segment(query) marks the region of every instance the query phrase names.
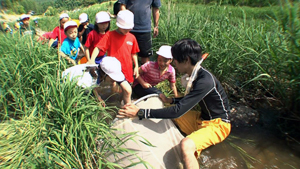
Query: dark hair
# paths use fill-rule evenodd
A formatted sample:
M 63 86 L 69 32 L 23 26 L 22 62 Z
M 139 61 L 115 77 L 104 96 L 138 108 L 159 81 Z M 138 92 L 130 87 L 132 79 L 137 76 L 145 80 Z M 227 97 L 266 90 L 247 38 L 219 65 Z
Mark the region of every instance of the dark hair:
M 187 38 L 186 39 L 182 39 L 178 41 L 172 46 L 171 51 L 173 58 L 174 59 L 178 61 L 180 63 L 182 63 L 188 60 L 189 57 L 192 65 L 194 65 L 201 59 L 202 53 L 202 49 L 200 45 L 194 40 Z
M 94 26 L 94 30 L 98 33 L 100 33 L 99 30 L 99 28 L 96 22 L 95 22 Z M 106 32 L 110 30 L 110 21 L 109 24 L 106 30 L 104 31 Z

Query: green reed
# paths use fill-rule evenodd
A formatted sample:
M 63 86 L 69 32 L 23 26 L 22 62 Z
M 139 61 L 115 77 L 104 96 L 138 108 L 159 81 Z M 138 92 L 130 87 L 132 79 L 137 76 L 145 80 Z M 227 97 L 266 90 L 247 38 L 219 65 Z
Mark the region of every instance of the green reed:
M 2 55 L 0 58 L 1 76 L 0 119 L 1 123 L 0 136 L 0 168 L 108 168 L 121 168 L 118 164 L 108 161 L 107 157 L 111 154 L 117 158 L 119 154 L 127 153 L 131 154 L 132 158 L 137 158 L 134 151 L 121 147 L 125 142 L 131 140 L 135 140 L 136 133 L 131 133 L 120 135 L 116 135 L 110 127 L 110 123 L 114 117 L 111 112 L 116 107 L 102 107 L 100 103 L 93 97 L 91 93 L 77 86 L 75 82 L 61 78 L 61 73 L 68 66 L 63 60 L 61 64 L 58 64 L 57 50 L 49 49 L 47 45 L 43 45 L 28 37 L 9 36 L 1 35 L 1 39 L 0 43 Z M 130 165 L 134 165 L 141 163 L 147 166 L 147 163 L 141 160 Z M 145 139 L 139 138 L 144 143 L 151 146 Z
M 200 43 L 204 51 L 210 54 L 208 58 L 204 61 L 203 66 L 209 69 L 224 84 L 231 99 L 239 99 L 243 98 L 259 108 L 262 101 L 275 109 L 280 109 L 283 115 L 279 116 L 283 119 L 291 118 L 295 121 L 300 121 L 299 116 L 299 98 L 300 94 L 299 79 L 299 12 L 298 1 L 293 3 L 285 1 L 282 6 L 267 7 L 259 8 L 207 5 L 165 3 L 161 8 L 160 23 L 160 33 L 158 38 L 154 39 L 154 49 L 158 49 L 161 44 L 172 44 L 176 41 L 183 38 L 191 38 Z M 286 116 L 286 113 L 291 114 Z

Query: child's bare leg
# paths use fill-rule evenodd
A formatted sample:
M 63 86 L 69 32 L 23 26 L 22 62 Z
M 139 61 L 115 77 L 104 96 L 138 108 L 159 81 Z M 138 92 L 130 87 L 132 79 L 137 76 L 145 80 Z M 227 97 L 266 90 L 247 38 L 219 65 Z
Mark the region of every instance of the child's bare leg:
M 131 103 L 131 99 L 132 89 L 130 85 L 127 81 L 123 81 L 120 85 L 122 89 L 123 93 L 123 96 L 124 104 Z

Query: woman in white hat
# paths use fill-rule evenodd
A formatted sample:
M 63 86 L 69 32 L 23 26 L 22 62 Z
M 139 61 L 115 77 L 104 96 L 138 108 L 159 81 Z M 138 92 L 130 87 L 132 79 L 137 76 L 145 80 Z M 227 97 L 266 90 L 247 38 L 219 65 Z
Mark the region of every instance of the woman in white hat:
M 97 44 L 104 36 L 109 30 L 110 28 L 110 16 L 107 12 L 103 11 L 99 12 L 98 12 L 95 17 L 96 17 L 94 28 L 95 29 L 91 31 L 88 36 L 86 42 L 84 46 L 86 47 L 85 49 L 86 57 L 85 57 L 80 61 L 81 63 L 86 62 L 91 62 L 90 54 L 92 54 Z M 105 54 L 106 53 L 102 51 L 101 50 L 95 59 L 95 63 L 98 64 L 100 63 L 103 58 Z
M 173 58 L 171 52 L 171 46 L 166 45 L 162 45 L 156 53 L 157 53 L 158 57 L 157 56 L 157 61 L 149 61 L 144 64 L 140 67 L 139 68 L 139 74 L 140 76 L 134 81 L 133 86 L 133 92 L 139 97 L 145 96 L 145 95 L 157 93 L 157 94 L 162 93 L 160 90 L 155 87 L 157 84 L 165 80 L 168 80 L 171 88 L 175 97 L 177 97 L 176 79 L 175 70 L 171 65 L 170 62 L 171 64 Z

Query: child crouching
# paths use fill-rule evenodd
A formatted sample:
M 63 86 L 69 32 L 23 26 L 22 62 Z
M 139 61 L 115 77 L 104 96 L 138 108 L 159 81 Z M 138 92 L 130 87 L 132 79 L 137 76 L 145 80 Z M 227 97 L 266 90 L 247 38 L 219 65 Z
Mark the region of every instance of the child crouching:
M 113 84 L 115 81 L 121 87 L 123 96 L 122 97 L 123 100 L 125 104 L 131 102 L 131 96 L 132 90 L 130 84 L 125 79 L 125 77 L 121 70 L 121 64 L 115 57 L 105 56 L 100 64 L 100 68 L 98 70 L 98 78 L 97 82 L 100 84 L 104 83 Z M 94 93 L 97 98 L 100 102 L 104 102 L 103 101 L 97 88 L 98 87 L 94 88 Z M 118 92 L 116 87 L 111 90 L 114 92 Z
M 175 86 L 176 80 L 175 69 L 172 67 L 170 63 L 171 63 L 173 58 L 171 52 L 171 46 L 164 45 L 159 48 L 159 51 L 155 52 L 158 54 L 157 61 L 155 62 L 151 61 L 147 62 L 140 67 L 139 68 L 139 74 L 140 76 L 134 81 L 133 86 L 133 92 L 139 97 L 145 96 L 145 95 L 157 93 L 157 94 L 162 93 L 160 90 L 155 87 L 157 84 L 165 80 L 168 80 L 170 84 L 170 88 L 171 88 L 175 97 L 177 97 L 178 96 L 177 91 L 176 84 Z

